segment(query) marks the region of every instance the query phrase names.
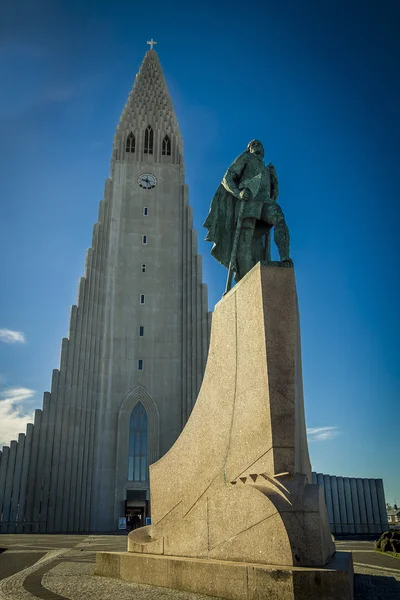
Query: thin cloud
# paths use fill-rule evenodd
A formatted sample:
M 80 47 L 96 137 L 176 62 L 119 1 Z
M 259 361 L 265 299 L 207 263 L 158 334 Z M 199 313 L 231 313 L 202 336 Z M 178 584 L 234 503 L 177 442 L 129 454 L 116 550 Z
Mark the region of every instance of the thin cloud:
M 324 441 L 332 439 L 340 435 L 340 430 L 335 426 L 330 426 L 326 427 L 308 428 L 307 431 L 308 441 L 313 442 Z
M 0 341 L 7 343 L 25 343 L 26 341 L 25 337 L 23 332 L 15 331 L 7 329 L 0 329 Z
M 28 388 L 18 387 L 3 390 L 0 393 L 0 448 L 4 445 L 9 445 L 10 441 L 17 439 L 19 433 L 24 433 L 26 428 L 27 423 L 33 422 L 34 418 L 34 412 L 29 412 L 23 407 L 23 402 L 33 397 L 37 392 Z

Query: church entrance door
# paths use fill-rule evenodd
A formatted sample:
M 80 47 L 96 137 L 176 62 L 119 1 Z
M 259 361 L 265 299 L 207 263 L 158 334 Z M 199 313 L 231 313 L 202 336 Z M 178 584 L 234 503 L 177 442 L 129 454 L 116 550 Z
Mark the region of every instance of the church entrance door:
M 132 501 L 126 500 L 126 507 L 127 529 L 131 530 L 145 525 L 146 513 L 146 501 Z

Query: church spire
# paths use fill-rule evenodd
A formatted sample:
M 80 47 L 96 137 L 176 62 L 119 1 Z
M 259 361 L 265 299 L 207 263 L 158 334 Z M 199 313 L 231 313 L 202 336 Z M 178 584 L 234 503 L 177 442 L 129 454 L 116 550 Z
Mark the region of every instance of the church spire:
M 135 136 L 137 148 L 139 152 L 137 157 L 140 161 L 140 143 L 145 144 L 145 132 L 149 127 L 153 130 L 155 140 L 160 140 L 160 148 L 164 140 L 172 140 L 173 145 L 180 156 L 182 152 L 182 143 L 179 127 L 157 53 L 152 47 L 147 51 L 123 111 L 117 128 L 114 147 L 117 151 L 114 155 L 117 159 L 123 159 L 125 146 L 129 135 Z M 152 39 L 151 46 L 155 43 Z M 118 152 L 119 147 L 122 151 Z

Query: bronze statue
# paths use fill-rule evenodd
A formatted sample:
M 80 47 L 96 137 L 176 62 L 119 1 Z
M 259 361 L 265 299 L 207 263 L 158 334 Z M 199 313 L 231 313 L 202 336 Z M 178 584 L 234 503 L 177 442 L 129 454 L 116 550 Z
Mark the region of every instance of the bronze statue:
M 248 144 L 247 149 L 229 167 L 212 201 L 208 216 L 203 226 L 209 230 L 205 240 L 213 242 L 211 254 L 229 270 L 226 292 L 230 289 L 233 273 L 237 282 L 259 261 L 270 261 L 269 231 L 274 227 L 274 239 L 278 249 L 282 266 L 292 266 L 289 251 L 290 237 L 282 209 L 276 201 L 278 194 L 278 182 L 275 169 L 271 162 L 268 166 L 263 162 L 264 150 L 262 143 L 255 139 Z

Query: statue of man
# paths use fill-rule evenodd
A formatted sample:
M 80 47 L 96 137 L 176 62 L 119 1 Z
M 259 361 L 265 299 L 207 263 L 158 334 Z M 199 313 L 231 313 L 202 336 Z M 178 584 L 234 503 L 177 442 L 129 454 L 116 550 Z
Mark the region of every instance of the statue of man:
M 278 182 L 275 169 L 271 163 L 267 166 L 263 161 L 264 149 L 261 141 L 253 140 L 248 145 L 247 149 L 229 167 L 212 201 L 208 216 L 203 226 L 209 230 L 205 239 L 214 243 L 211 253 L 220 263 L 229 268 L 235 236 L 238 235 L 237 250 L 232 267 L 235 274 L 235 280 L 239 281 L 259 260 L 269 260 L 269 231 L 274 226 L 274 239 L 278 249 L 281 261 L 284 266 L 291 266 L 292 262 L 289 256 L 290 237 L 282 209 L 276 201 L 278 194 Z M 236 231 L 239 225 L 241 231 Z M 252 181 L 257 183 L 252 185 Z

